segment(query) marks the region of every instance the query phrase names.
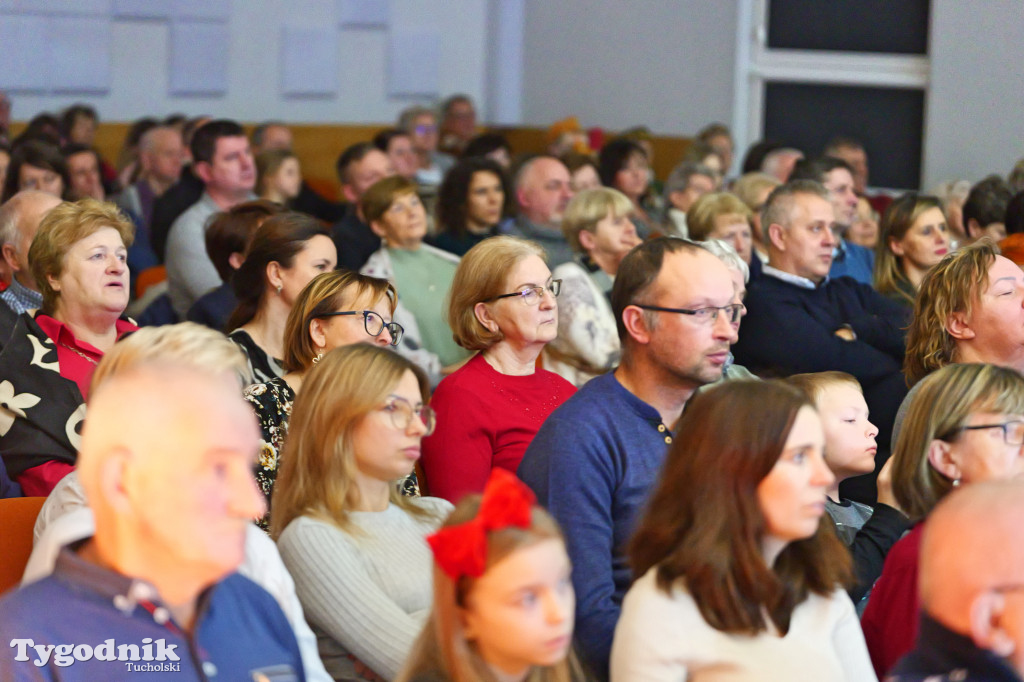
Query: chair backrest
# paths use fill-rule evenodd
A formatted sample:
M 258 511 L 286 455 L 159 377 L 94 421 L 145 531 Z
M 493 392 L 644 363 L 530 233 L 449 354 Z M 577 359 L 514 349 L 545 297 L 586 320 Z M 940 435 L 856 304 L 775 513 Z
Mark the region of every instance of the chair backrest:
M 18 586 L 33 548 L 33 530 L 38 514 L 46 499 L 45 497 L 0 499 L 0 594 Z

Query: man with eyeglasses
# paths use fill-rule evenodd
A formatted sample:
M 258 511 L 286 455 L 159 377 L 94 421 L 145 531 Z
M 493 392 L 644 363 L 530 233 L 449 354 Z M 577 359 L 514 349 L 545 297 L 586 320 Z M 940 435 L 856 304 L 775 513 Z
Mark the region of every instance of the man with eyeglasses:
M 905 350 L 904 331 L 907 321 L 902 306 L 848 277 L 828 278 L 838 237 L 835 233 L 835 212 L 828 191 L 816 181 L 798 180 L 779 187 L 768 197 L 761 216 L 770 258 L 760 278 L 751 284 L 746 303 L 748 311 L 740 337 L 733 350 L 737 361 L 761 377 L 834 370 L 851 374 L 861 383 L 873 422 L 879 428 L 877 461 L 879 468 L 889 454 L 887 446 L 895 414 L 907 390 L 900 370 Z M 873 477 L 865 476 L 843 482 L 842 496 L 872 504 L 876 495 Z
M 597 679 L 608 679 L 608 657 L 622 601 L 632 577 L 626 560 L 626 545 L 675 434 L 673 429 L 687 401 L 698 388 L 721 379 L 744 307 L 736 302 L 734 285 L 728 269 L 717 257 L 693 242 L 675 238 L 655 238 L 636 247 L 621 262 L 610 297 L 622 347 L 622 362 L 615 371 L 593 378 L 548 417 L 526 452 L 517 472 L 563 528 L 572 564 L 577 603 L 576 630 L 578 651 Z
M 892 682 L 957 681 L 1018 682 L 1024 678 L 1024 531 L 1019 521 L 1024 515 L 1024 483 L 1018 480 L 974 483 L 949 495 L 929 516 L 923 534 L 918 578 L 921 613 L 916 647 L 895 666 L 888 680 Z M 1008 439 L 1022 435 L 1006 431 Z

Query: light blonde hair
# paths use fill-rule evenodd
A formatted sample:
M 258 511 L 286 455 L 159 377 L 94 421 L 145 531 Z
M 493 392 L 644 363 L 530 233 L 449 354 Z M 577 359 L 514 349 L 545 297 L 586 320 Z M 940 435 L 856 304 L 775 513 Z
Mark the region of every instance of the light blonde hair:
M 908 385 L 912 386 L 928 374 L 957 360 L 956 340 L 947 331 L 947 322 L 954 313 L 963 313 L 969 318 L 981 295 L 988 287 L 988 271 L 999 254 L 998 246 L 986 239 L 982 239 L 947 255 L 926 274 L 920 285 L 914 307 L 914 313 L 907 335 L 904 371 Z
M 304 287 L 290 310 L 285 326 L 284 336 L 283 365 L 286 370 L 292 372 L 306 371 L 312 366 L 316 351 L 308 329 L 313 320 L 326 314 L 337 311 L 344 306 L 351 306 L 361 301 L 368 301 L 367 305 L 371 306 L 382 298 L 387 298 L 392 316 L 397 304 L 397 292 L 393 285 L 387 280 L 360 274 L 349 270 L 337 270 L 319 274 Z
M 687 213 L 687 228 L 690 239 L 697 241 L 705 241 L 711 236 L 715 229 L 715 219 L 720 216 L 727 215 L 737 215 L 743 218 L 749 225 L 753 217 L 751 210 L 737 197 L 728 193 L 710 193 L 702 196 L 692 205 Z
M 48 277 L 59 278 L 63 272 L 67 254 L 74 244 L 104 228 L 112 228 L 117 231 L 126 248 L 131 246 L 134 240 L 134 226 L 114 204 L 88 199 L 83 199 L 76 202 L 63 202 L 46 213 L 29 250 L 28 258 L 33 276 L 42 295 L 41 312 L 51 315 L 55 312 L 59 298 L 59 292 L 55 291 L 50 284 Z
M 429 400 L 429 381 L 421 369 L 403 357 L 389 350 L 366 344 L 355 344 L 331 350 L 306 373 L 302 388 L 294 402 L 286 440 L 272 498 L 271 534 L 276 540 L 291 521 L 302 516 L 308 516 L 331 523 L 346 532 L 355 532 L 348 515 L 358 504 L 358 491 L 355 485 L 356 456 L 352 443 L 355 430 L 366 416 L 380 407 L 406 372 L 412 372 L 419 384 L 423 402 Z M 414 515 L 430 514 L 412 498 L 401 496 L 396 485 L 391 487 L 391 503 Z
M 411 682 L 421 675 L 440 672 L 443 678 L 452 682 L 494 682 L 495 678 L 472 643 L 465 638 L 459 611 L 465 607 L 477 579 L 465 576 L 453 580 L 435 561 L 434 570 L 434 604 L 429 620 L 414 644 L 406 663 L 395 682 Z M 516 551 L 530 547 L 549 539 L 564 540 L 557 524 L 548 513 L 538 506 L 534 506 L 531 513 L 531 523 L 529 529 L 510 526 L 487 533 L 486 570 Z M 542 668 L 534 667 L 526 677 L 526 682 L 571 682 L 575 665 L 570 654 L 563 662 Z M 456 507 L 444 524 L 448 527 L 465 523 L 475 518 L 479 512 L 481 495 L 466 496 Z
M 105 381 L 132 368 L 153 362 L 165 363 L 192 369 L 205 374 L 221 372 L 231 372 L 239 378 L 241 388 L 252 383 L 251 371 L 245 355 L 239 346 L 222 333 L 193 322 L 184 322 L 176 324 L 153 327 L 144 327 L 121 339 L 105 354 L 92 375 L 89 394 L 93 394 Z
M 574 252 L 583 253 L 584 251 L 579 239 L 580 232 L 585 230 L 594 234 L 598 223 L 611 215 L 617 217 L 627 216 L 632 213 L 634 208 L 632 202 L 621 192 L 612 188 L 602 187 L 582 191 L 574 196 L 567 206 L 562 221 L 562 232 Z
M 753 212 L 760 212 L 762 207 L 759 203 L 760 195 L 767 189 L 772 190 L 782 184 L 777 178 L 762 172 L 755 171 L 744 174 L 733 183 L 732 192 Z
M 927 211 L 934 208 L 942 211 L 942 205 L 936 197 L 908 193 L 893 201 L 886 210 L 880 222 L 873 277 L 873 286 L 880 293 L 889 295 L 896 294 L 912 305 L 914 298 L 908 295 L 901 285 L 910 285 L 902 266 L 902 258 L 893 253 L 892 244 L 902 240 L 920 217 Z
M 948 364 L 924 378 L 911 401 L 893 450 L 892 487 L 900 506 L 910 519 L 915 521 L 924 518 L 953 487 L 953 482 L 933 467 L 927 455 L 933 439 L 950 439 L 974 412 L 989 412 L 1024 415 L 1024 378 L 1014 370 L 988 364 Z
M 453 339 L 459 346 L 472 351 L 485 350 L 504 338 L 502 332 L 488 330 L 477 318 L 474 310 L 476 303 L 489 301 L 497 296 L 511 292 L 505 291 L 507 276 L 520 261 L 533 254 L 546 261 L 546 255 L 542 247 L 531 241 L 509 236 L 496 236 L 482 241 L 470 249 L 462 258 L 455 273 L 449 293 L 446 320 L 453 333 Z
M 792 375 L 782 380 L 786 383 L 792 385 L 804 393 L 817 405 L 826 390 L 833 386 L 844 384 L 851 385 L 863 394 L 862 388 L 857 379 L 848 373 L 837 371 L 822 371 L 824 372 L 806 373 Z

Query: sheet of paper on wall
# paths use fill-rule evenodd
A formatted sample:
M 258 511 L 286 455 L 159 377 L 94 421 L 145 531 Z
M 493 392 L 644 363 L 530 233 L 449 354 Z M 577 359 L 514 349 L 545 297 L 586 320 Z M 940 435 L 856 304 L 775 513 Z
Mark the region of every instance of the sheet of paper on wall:
M 400 29 L 390 31 L 388 55 L 388 94 L 392 96 L 436 96 L 439 92 L 439 67 L 441 47 L 441 35 L 437 29 L 421 29 Z
M 47 17 L 27 15 L 3 15 L 0 19 L 0 45 L 2 45 L 3 65 L 0 69 L 0 89 L 15 92 L 44 92 L 48 90 L 49 82 L 49 52 L 47 41 L 49 19 Z
M 339 74 L 340 64 L 338 50 L 338 31 L 332 24 L 326 27 L 282 27 L 280 53 L 281 77 L 281 93 L 286 96 L 326 97 L 336 95 L 339 89 Z
M 0 13 L 25 13 L 45 15 L 100 16 L 105 17 L 110 16 L 112 9 L 112 0 L 0 0 Z
M 221 95 L 227 92 L 230 31 L 227 23 L 183 20 L 173 20 L 171 24 L 170 75 L 170 95 L 195 96 Z
M 49 17 L 50 70 L 50 91 L 57 93 L 106 93 L 111 87 L 111 22 L 110 18 L 82 17 Z
M 165 19 L 170 18 L 170 5 L 164 0 L 114 0 L 113 14 L 116 18 L 135 19 Z
M 184 20 L 189 19 L 215 21 L 226 21 L 230 19 L 231 11 L 230 0 L 163 0 L 167 8 L 167 13 L 171 18 Z
M 390 0 L 338 0 L 338 15 L 341 26 L 348 28 L 387 28 L 390 12 Z

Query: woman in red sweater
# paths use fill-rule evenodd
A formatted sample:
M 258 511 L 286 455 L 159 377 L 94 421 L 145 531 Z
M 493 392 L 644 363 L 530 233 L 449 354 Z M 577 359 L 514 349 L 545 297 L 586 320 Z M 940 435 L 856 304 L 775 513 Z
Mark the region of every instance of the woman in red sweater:
M 1014 370 L 986 364 L 952 364 L 941 368 L 922 380 L 911 402 L 893 452 L 892 486 L 899 505 L 917 525 L 889 551 L 882 573 L 871 594 L 862 619 L 862 627 L 876 673 L 881 680 L 896 662 L 913 648 L 917 636 L 919 611 L 917 583 L 919 553 L 923 527 L 929 513 L 955 487 L 982 481 L 1024 475 L 1024 378 Z
M 456 502 L 465 494 L 482 492 L 491 470 L 496 466 L 515 472 L 524 452 L 546 417 L 575 391 L 574 387 L 556 374 L 537 368 L 537 359 L 546 344 L 555 338 L 557 331 L 557 303 L 560 281 L 551 279 L 542 248 L 532 242 L 504 235 L 486 240 L 469 249 L 457 268 L 449 296 L 448 321 L 457 344 L 476 353 L 463 367 L 441 381 L 430 402 L 438 416 L 435 433 L 423 441 L 422 465 L 429 494 Z

